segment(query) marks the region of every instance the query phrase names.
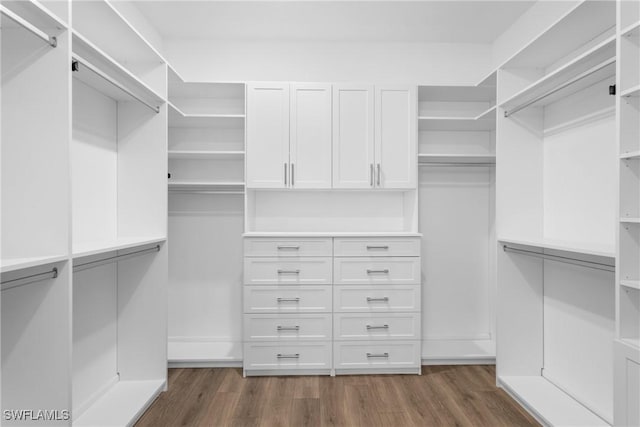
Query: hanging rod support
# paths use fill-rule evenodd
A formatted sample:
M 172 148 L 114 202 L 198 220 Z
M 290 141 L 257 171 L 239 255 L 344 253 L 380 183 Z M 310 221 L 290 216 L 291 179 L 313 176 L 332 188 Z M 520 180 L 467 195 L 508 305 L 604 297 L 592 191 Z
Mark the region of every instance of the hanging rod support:
M 58 277 L 58 270 L 55 266 L 52 270 L 42 273 L 35 274 L 22 277 L 1 282 L 1 286 L 3 291 L 9 289 L 49 279 L 53 279 Z
M 504 112 L 504 117 L 508 117 L 513 114 L 534 104 L 543 99 L 567 87 L 572 85 L 585 78 L 610 65 L 615 63 L 616 59 L 614 57 L 608 59 L 578 75 L 564 83 L 524 103 Z
M 540 253 L 523 249 L 513 248 L 506 245 L 503 245 L 504 252 L 509 252 L 543 259 L 561 262 L 584 267 L 589 268 L 611 272 L 615 272 L 615 265 L 590 261 L 569 257 Z
M 144 105 L 155 112 L 160 113 L 160 107 L 151 104 L 132 92 L 122 84 L 105 73 L 94 65 L 76 55 L 74 55 L 72 59 L 72 71 L 76 72 L 80 71 L 80 64 L 112 85 L 124 92 Z
M 160 251 L 160 246 L 159 244 L 154 247 L 117 255 L 101 259 L 75 265 L 73 268 L 74 272 L 80 271 L 96 267 L 102 265 L 108 264 L 146 254 Z
M 57 47 L 57 37 L 49 35 L 32 24 L 23 18 L 11 11 L 5 7 L 0 6 L 0 12 L 8 18 L 14 22 L 18 24 L 33 34 L 43 40 L 52 47 Z

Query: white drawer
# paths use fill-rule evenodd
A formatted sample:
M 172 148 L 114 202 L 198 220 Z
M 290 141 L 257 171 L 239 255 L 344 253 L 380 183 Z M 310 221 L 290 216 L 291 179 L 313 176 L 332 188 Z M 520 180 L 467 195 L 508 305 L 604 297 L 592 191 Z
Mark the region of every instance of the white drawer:
M 387 238 L 334 238 L 334 256 L 338 257 L 351 256 L 420 256 L 420 245 L 421 241 L 419 237 L 391 237 Z
M 334 342 L 334 365 L 336 369 L 369 369 L 382 368 L 404 368 L 419 367 L 421 363 L 421 350 L 420 341 L 396 341 L 390 342 L 365 341 L 361 342 Z
M 244 286 L 244 313 L 308 313 L 331 312 L 332 308 L 332 286 L 308 286 L 304 287 L 296 286 Z
M 301 285 L 330 285 L 332 282 L 332 258 L 328 257 L 290 258 L 250 258 L 244 257 L 244 283 L 247 285 L 280 285 L 284 284 Z
M 420 271 L 420 257 L 361 257 L 359 258 L 334 258 L 334 284 L 338 285 L 373 284 L 421 284 Z
M 253 314 L 251 315 L 244 315 L 244 339 L 251 341 L 280 341 L 303 340 L 321 340 L 326 341 L 332 339 L 332 319 L 330 314 L 311 314 L 297 315 L 293 314 L 277 315 L 272 314 L 262 315 Z
M 279 256 L 283 257 L 326 256 L 332 256 L 332 238 L 264 238 L 244 238 L 244 255 L 254 257 L 270 257 Z
M 420 313 L 414 313 L 362 314 L 342 313 L 334 315 L 334 338 L 337 340 L 387 340 L 391 339 L 400 340 L 416 340 L 420 339 Z
M 338 286 L 334 287 L 334 312 L 420 312 L 421 302 L 420 289 L 420 285 L 401 286 L 403 285 L 389 286 L 380 285 L 375 287 L 352 286 Z
M 274 370 L 278 369 L 297 370 L 302 370 L 331 369 L 331 344 L 326 342 L 284 343 L 245 343 L 244 348 L 244 369 L 249 370 Z

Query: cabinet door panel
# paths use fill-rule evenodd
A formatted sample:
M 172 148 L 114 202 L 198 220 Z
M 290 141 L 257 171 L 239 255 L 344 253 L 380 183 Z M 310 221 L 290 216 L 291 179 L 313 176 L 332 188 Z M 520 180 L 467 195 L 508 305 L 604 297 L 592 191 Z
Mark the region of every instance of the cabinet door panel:
M 289 84 L 276 84 L 247 85 L 247 119 L 246 175 L 248 188 L 284 188 L 288 186 L 289 180 L 288 174 L 289 152 Z
M 372 86 L 354 85 L 334 85 L 333 92 L 333 188 L 369 188 L 373 186 L 374 145 L 374 92 Z
M 416 142 L 417 136 L 416 123 L 417 119 L 416 104 L 416 88 L 412 86 L 377 86 L 375 94 L 375 119 L 376 127 L 375 131 L 376 187 L 387 188 L 417 188 L 417 163 Z
M 290 155 L 290 162 L 291 188 L 331 188 L 331 164 L 332 160 L 331 151 L 332 124 L 331 109 L 331 85 L 311 84 L 296 84 L 291 86 Z

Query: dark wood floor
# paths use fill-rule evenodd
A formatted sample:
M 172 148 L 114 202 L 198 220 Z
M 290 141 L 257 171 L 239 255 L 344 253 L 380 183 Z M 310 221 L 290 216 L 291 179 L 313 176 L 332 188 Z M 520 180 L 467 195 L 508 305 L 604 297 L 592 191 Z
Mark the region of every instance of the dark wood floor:
M 503 391 L 495 387 L 495 368 L 491 366 L 424 366 L 422 376 L 398 375 L 275 377 L 259 377 L 243 378 L 241 369 L 170 369 L 169 374 L 169 390 L 163 393 L 137 423 L 136 427 L 190 426 L 398 426 L 538 426 L 537 422 Z

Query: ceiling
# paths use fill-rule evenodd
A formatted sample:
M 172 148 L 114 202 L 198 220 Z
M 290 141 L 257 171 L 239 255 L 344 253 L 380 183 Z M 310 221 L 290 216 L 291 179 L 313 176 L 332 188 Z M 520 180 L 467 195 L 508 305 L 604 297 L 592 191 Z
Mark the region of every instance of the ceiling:
M 165 40 L 184 39 L 205 39 L 247 41 L 303 41 L 404 42 L 491 43 L 535 2 L 530 0 L 492 1 L 431 0 L 427 1 L 330 1 L 243 1 L 137 0 L 136 4 L 141 12 L 158 31 Z

